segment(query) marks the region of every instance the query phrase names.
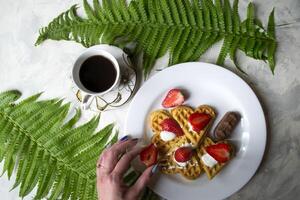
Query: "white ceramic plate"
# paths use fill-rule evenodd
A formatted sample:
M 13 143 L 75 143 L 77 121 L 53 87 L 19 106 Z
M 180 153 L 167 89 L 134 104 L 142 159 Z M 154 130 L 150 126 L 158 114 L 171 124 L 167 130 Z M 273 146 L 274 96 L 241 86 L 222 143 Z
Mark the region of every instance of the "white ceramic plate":
M 217 117 L 211 131 L 216 125 L 227 111 L 237 111 L 242 115 L 242 119 L 230 138 L 231 142 L 236 146 L 236 156 L 213 180 L 209 181 L 204 173 L 197 179 L 193 181 L 189 181 L 183 178 L 179 175 L 169 175 L 159 174 L 158 178 L 149 186 L 157 193 L 168 200 L 192 200 L 196 199 L 217 200 L 226 198 L 236 192 L 247 183 L 254 174 L 260 163 L 264 153 L 266 138 L 266 125 L 263 111 L 258 99 L 252 90 L 243 80 L 233 73 L 221 67 L 212 64 L 195 62 L 190 62 L 176 65 L 168 68 L 158 73 L 145 82 L 133 99 L 129 108 L 125 129 L 125 133 L 130 133 L 133 137 L 144 138 L 148 143 L 152 135 L 148 122 L 149 112 L 162 108 L 161 103 L 167 92 L 173 88 L 181 88 L 189 92 L 189 96 L 185 104 L 194 107 L 203 104 L 207 104 L 213 106 L 217 112 Z

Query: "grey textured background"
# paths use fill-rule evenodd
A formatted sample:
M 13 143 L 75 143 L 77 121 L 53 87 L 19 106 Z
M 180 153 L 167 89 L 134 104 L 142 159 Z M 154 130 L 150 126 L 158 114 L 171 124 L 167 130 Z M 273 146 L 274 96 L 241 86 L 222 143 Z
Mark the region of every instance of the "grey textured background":
M 229 198 L 233 200 L 246 199 L 298 199 L 300 195 L 300 146 L 300 66 L 300 11 L 300 0 L 255 0 L 256 14 L 265 24 L 272 7 L 276 8 L 275 14 L 277 26 L 276 31 L 278 43 L 276 71 L 274 77 L 265 63 L 247 58 L 239 52 L 238 61 L 242 68 L 248 72 L 248 76 L 243 77 L 257 93 L 263 105 L 268 121 L 268 140 L 264 159 L 256 174 L 246 186 Z M 42 98 L 55 97 L 63 97 L 77 105 L 72 89 L 71 72 L 73 62 L 84 48 L 78 44 L 71 42 L 63 42 L 47 41 L 40 46 L 34 48 L 34 42 L 38 35 L 38 29 L 75 3 L 81 5 L 81 1 L 62 0 L 33 0 L 11 1 L 0 0 L 0 91 L 16 88 L 21 90 L 25 97 L 41 91 L 46 91 Z M 8 191 L 14 182 L 6 180 L 6 174 L 0 180 L 0 199 L 7 200 L 17 199 L 18 190 Z M 122 131 L 127 105 L 124 108 L 104 114 L 102 120 L 102 125 L 112 121 L 116 121 Z M 217 44 L 214 48 L 210 49 L 201 60 L 213 63 L 218 53 L 221 44 Z M 246 7 L 249 0 L 240 0 L 240 13 L 241 17 L 245 16 Z M 159 68 L 166 64 L 167 56 L 156 62 Z M 226 66 L 232 67 L 231 60 L 226 60 Z M 92 113 L 85 113 L 83 120 L 90 117 Z

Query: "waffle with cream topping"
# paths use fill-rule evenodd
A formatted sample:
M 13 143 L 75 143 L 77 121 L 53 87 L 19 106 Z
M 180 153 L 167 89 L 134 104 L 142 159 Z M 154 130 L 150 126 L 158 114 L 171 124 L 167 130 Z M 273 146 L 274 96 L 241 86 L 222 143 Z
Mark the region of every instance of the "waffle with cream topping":
M 205 165 L 201 159 L 202 155 L 206 154 L 205 147 L 216 144 L 209 138 L 205 135 L 212 124 L 216 116 L 216 114 L 213 108 L 207 105 L 202 105 L 195 109 L 187 106 L 179 106 L 173 109 L 169 112 L 168 110 L 158 110 L 151 113 L 150 118 L 150 125 L 153 132 L 152 141 L 158 149 L 159 153 L 159 162 L 161 167 L 161 171 L 166 174 L 174 174 L 179 173 L 188 179 L 192 180 L 197 178 L 201 175 L 201 171 L 204 170 L 210 180 L 216 176 L 229 161 L 225 163 L 218 163 L 211 168 Z M 160 134 L 163 130 L 161 125 L 163 121 L 168 118 L 172 118 L 177 121 L 184 133 L 184 135 L 173 139 L 169 141 L 165 141 L 161 139 Z M 204 129 L 197 133 L 192 130 L 188 121 L 190 115 L 195 112 L 204 113 L 210 115 L 211 119 Z M 194 148 L 196 153 L 192 156 L 191 160 L 187 161 L 186 165 L 182 166 L 174 161 L 174 154 L 177 149 L 181 147 L 186 145 L 190 146 Z M 220 141 L 226 143 L 228 143 L 227 141 Z
M 195 109 L 195 110 L 187 106 L 179 106 L 171 110 L 170 112 L 166 110 L 158 110 L 151 113 L 150 118 L 150 125 L 152 130 L 154 134 L 151 140 L 155 145 L 158 149 L 160 158 L 161 171 L 166 174 L 172 174 L 179 173 L 188 179 L 195 179 L 199 177 L 201 173 L 202 169 L 202 165 L 199 158 L 197 154 L 193 155 L 191 160 L 189 160 L 186 166 L 180 166 L 174 161 L 173 157 L 175 152 L 177 148 L 182 146 L 185 144 L 189 144 L 194 147 L 199 147 L 197 146 L 202 144 L 200 142 L 202 137 L 205 136 L 206 132 L 212 123 L 215 118 L 215 114 L 214 109 L 207 105 L 202 105 Z M 175 119 L 182 129 L 184 133 L 184 136 L 177 137 L 172 140 L 168 141 L 163 141 L 160 136 L 160 133 L 162 130 L 161 124 L 164 119 L 171 118 Z M 190 114 L 195 112 L 204 113 L 211 115 L 211 120 L 209 124 L 202 130 L 198 133 L 190 130 L 188 123 L 188 118 Z
M 172 118 L 171 114 L 168 111 L 164 110 L 158 110 L 153 112 L 152 112 L 150 116 L 150 125 L 152 130 L 154 134 L 151 139 L 152 143 L 157 147 L 160 154 L 164 154 L 168 152 L 169 150 L 175 146 L 179 145 L 186 141 L 186 138 L 183 136 L 177 137 L 170 141 L 163 141 L 160 136 L 160 132 L 162 131 L 161 125 L 162 121 L 168 118 Z
M 171 110 L 171 114 L 173 118 L 177 121 L 184 132 L 187 138 L 195 145 L 199 145 L 203 136 L 205 136 L 207 131 L 213 122 L 216 116 L 214 109 L 210 106 L 206 105 L 202 105 L 195 109 L 195 110 L 190 107 L 186 106 L 179 106 Z M 210 123 L 202 130 L 198 133 L 195 132 L 190 128 L 188 120 L 189 116 L 194 112 L 203 113 L 210 115 L 211 117 Z
M 183 139 L 170 149 L 169 150 L 166 154 L 162 155 L 160 161 L 161 171 L 166 174 L 174 174 L 179 173 L 188 179 L 193 180 L 199 177 L 202 171 L 202 164 L 199 159 L 197 154 L 194 154 L 191 159 L 187 162 L 186 166 L 182 166 L 178 165 L 174 159 L 174 154 L 178 147 L 179 148 L 185 146 L 192 146 L 190 145 L 192 144 L 187 142 L 188 139 L 184 136 L 182 137 L 186 140 L 183 140 Z
M 216 144 L 216 143 L 213 142 L 209 137 L 205 137 L 203 141 L 203 142 L 200 147 L 196 150 L 199 158 L 200 158 L 200 162 L 202 163 L 202 166 L 209 180 L 213 179 L 223 168 L 230 160 L 225 163 L 218 163 L 211 168 L 205 165 L 201 159 L 202 155 L 203 155 L 207 152 L 205 152 L 205 147 Z M 234 154 L 234 150 L 232 145 L 230 145 L 231 147 L 232 152 L 230 153 L 231 157 L 232 158 Z M 222 141 L 222 143 L 224 143 L 228 144 L 228 142 L 226 141 Z

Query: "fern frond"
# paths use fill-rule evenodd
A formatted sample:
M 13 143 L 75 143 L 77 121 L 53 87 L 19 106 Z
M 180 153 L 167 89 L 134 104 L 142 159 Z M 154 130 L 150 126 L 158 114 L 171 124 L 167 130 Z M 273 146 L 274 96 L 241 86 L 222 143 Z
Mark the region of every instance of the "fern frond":
M 255 34 L 254 19 L 254 7 L 253 3 L 249 3 L 247 10 L 247 31 L 248 31 L 250 36 L 254 36 Z
M 218 20 L 218 16 L 216 7 L 213 3 L 212 0 L 205 0 L 206 4 L 208 7 L 210 12 L 210 16 L 212 23 L 212 27 L 214 31 L 219 32 L 219 34 L 221 34 L 220 29 L 219 31 Z
M 83 2 L 84 10 L 88 18 L 96 22 L 98 21 L 96 14 L 95 15 L 94 11 L 88 3 L 87 0 L 83 0 Z
M 220 53 L 218 57 L 217 62 L 218 65 L 222 65 L 223 64 L 227 54 L 228 54 L 228 53 L 230 49 L 230 45 L 231 47 L 233 39 L 232 35 L 227 36 L 229 37 L 225 37 L 222 48 L 221 49 Z
M 221 32 L 225 32 L 225 23 L 224 19 L 223 8 L 221 0 L 216 0 L 215 3 L 216 10 L 218 19 L 218 21 L 220 29 Z
M 229 0 L 171 0 L 131 0 L 128 6 L 125 0 L 104 0 L 101 6 L 98 0 L 93 0 L 93 7 L 85 0 L 83 0 L 83 6 L 86 14 L 86 18 L 82 18 L 77 15 L 75 5 L 68 10 L 57 17 L 45 27 L 40 30 L 40 34 L 36 42 L 37 45 L 48 39 L 57 40 L 72 40 L 78 42 L 87 47 L 102 43 L 112 44 L 123 48 L 129 43 L 133 42 L 137 44 L 133 52 L 136 54 L 143 52 L 144 65 L 143 68 L 146 76 L 150 73 L 157 58 L 161 57 L 169 51 L 170 55 L 169 64 L 174 64 L 182 62 L 198 60 L 204 52 L 219 40 L 224 39 L 224 45 L 219 55 L 218 64 L 222 64 L 227 55 L 230 54 L 231 60 L 235 57 L 234 53 L 239 49 L 245 52 L 246 55 L 261 60 L 268 60 L 270 68 L 273 73 L 275 66 L 275 61 L 276 41 L 275 34 L 274 9 L 270 15 L 267 31 L 264 29 L 259 19 L 254 16 L 254 3 L 249 3 L 247 10 L 247 17 L 242 23 L 238 11 L 238 0 L 234 0 L 232 7 Z M 240 44 L 236 45 L 237 38 L 239 38 Z
M 275 54 L 276 48 L 277 46 L 275 42 L 271 43 L 270 43 L 268 47 L 268 60 L 272 73 L 274 73 L 275 67 Z M 273 9 L 269 17 L 267 33 L 269 36 L 275 40 L 275 24 L 274 13 L 274 9 Z
M 241 72 L 245 74 L 246 74 L 239 66 L 237 63 L 236 58 L 236 52 L 238 48 L 240 40 L 240 37 L 235 37 L 237 38 L 234 38 L 231 46 L 229 52 L 230 58 L 233 62 L 236 68 Z
M 69 103 L 63 104 L 63 101 L 58 99 L 39 101 L 38 99 L 41 94 L 34 95 L 18 103 L 14 102 L 20 98 L 21 92 L 14 90 L 0 93 L 0 155 L 3 162 L 3 173 L 7 173 L 9 179 L 16 168 L 16 178 L 12 190 L 20 186 L 19 197 L 26 197 L 36 186 L 37 190 L 34 198 L 35 200 L 46 198 L 53 200 L 60 199 L 75 199 L 88 200 L 97 199 L 95 166 L 98 158 L 108 143 L 112 144 L 116 142 L 118 137 L 116 132 L 112 138 L 114 125 L 110 124 L 95 133 L 99 120 L 99 116 L 93 118 L 84 124 L 74 128 L 80 117 L 81 111 L 77 109 L 75 114 L 69 121 L 65 122 L 69 109 Z M 135 178 L 126 176 L 125 178 L 130 184 Z M 153 197 L 157 195 L 151 193 Z
M 240 19 L 238 11 L 238 4 L 239 0 L 234 0 L 233 5 L 233 24 L 234 32 L 235 34 L 239 34 L 240 32 Z
M 4 107 L 15 101 L 20 98 L 21 94 L 19 91 L 15 90 L 11 90 L 11 91 L 4 92 L 0 94 L 0 107 Z

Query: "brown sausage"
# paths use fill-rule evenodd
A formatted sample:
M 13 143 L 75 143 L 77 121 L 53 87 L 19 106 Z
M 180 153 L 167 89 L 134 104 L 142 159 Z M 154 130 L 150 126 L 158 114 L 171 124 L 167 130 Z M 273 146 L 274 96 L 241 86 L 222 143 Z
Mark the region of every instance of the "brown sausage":
M 241 117 L 239 113 L 235 112 L 227 112 L 221 120 L 216 127 L 214 131 L 214 139 L 217 141 L 223 140 L 228 137 L 232 132 L 238 123 Z

